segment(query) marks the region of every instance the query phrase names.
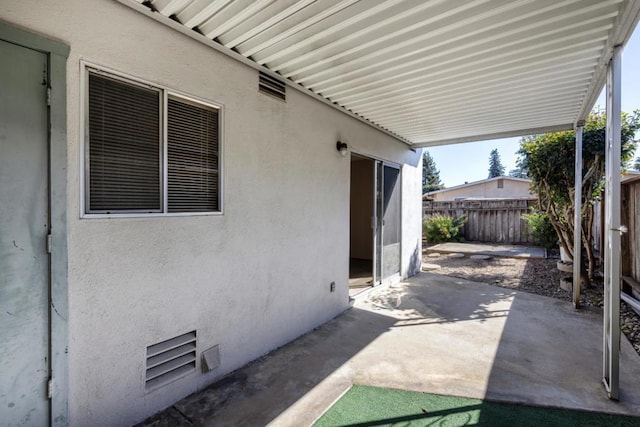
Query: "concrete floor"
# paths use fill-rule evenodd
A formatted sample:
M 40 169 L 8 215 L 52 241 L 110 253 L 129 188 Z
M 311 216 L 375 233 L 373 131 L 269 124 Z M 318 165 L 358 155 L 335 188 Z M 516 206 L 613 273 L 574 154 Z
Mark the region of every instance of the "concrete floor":
M 513 245 L 505 245 L 486 243 L 467 243 L 447 242 L 428 247 L 425 253 L 460 253 L 472 255 L 485 255 L 501 257 L 530 258 L 546 258 L 546 252 L 544 248 L 540 247 Z
M 412 279 L 386 289 L 377 289 L 347 312 L 316 330 L 236 372 L 210 387 L 179 402 L 146 422 L 146 426 L 264 426 L 309 426 L 354 383 L 442 394 L 560 407 L 640 415 L 640 358 L 623 335 L 621 348 L 621 401 L 617 403 L 607 399 L 601 383 L 601 315 L 585 311 L 575 312 L 568 302 L 428 273 L 422 273 Z

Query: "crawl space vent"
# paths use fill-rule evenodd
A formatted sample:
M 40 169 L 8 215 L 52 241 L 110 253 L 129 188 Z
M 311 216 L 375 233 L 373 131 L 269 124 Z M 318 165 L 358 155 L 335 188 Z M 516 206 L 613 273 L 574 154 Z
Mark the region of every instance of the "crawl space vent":
M 149 390 L 168 383 L 196 369 L 196 330 L 184 334 L 156 344 L 147 347 L 146 352 L 146 366 L 145 389 Z
M 263 72 L 259 72 L 259 91 L 266 94 L 270 95 L 282 100 L 286 100 L 286 87 L 285 83 Z

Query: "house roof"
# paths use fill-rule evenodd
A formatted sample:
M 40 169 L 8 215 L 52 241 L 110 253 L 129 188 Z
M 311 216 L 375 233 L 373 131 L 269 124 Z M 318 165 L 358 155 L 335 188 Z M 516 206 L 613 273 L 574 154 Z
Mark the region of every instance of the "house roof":
M 576 122 L 586 118 L 604 85 L 607 65 L 614 48 L 627 42 L 640 16 L 640 1 L 626 0 L 243 0 L 118 0 L 241 61 L 286 80 L 288 84 L 379 128 L 416 147 L 429 146 L 571 129 Z
M 423 195 L 423 199 L 428 198 L 433 195 L 459 189 L 466 188 L 483 184 L 495 181 L 502 179 L 502 180 L 518 182 L 522 182 L 530 184 L 533 180 L 522 178 L 518 178 L 506 176 L 498 176 L 500 177 L 495 177 L 477 181 L 467 183 L 434 191 L 428 192 Z
M 624 171 L 621 177 L 621 184 L 625 184 L 633 182 L 640 180 L 640 172 L 638 171 Z

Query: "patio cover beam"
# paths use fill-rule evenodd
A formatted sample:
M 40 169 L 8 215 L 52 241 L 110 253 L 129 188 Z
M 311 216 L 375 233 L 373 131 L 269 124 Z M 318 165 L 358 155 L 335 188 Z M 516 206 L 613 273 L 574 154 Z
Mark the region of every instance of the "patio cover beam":
M 580 304 L 581 268 L 581 249 L 582 227 L 582 170 L 583 166 L 582 151 L 583 128 L 585 123 L 584 121 L 579 121 L 576 126 L 575 135 L 575 171 L 574 208 L 574 235 L 573 268 L 573 300 L 574 308 L 579 308 Z
M 520 137 L 524 135 L 529 135 L 547 133 L 565 131 L 573 129 L 574 125 L 570 123 L 543 127 L 522 129 L 495 133 L 448 139 L 435 141 L 421 142 L 415 142 L 412 146 L 417 148 L 422 147 L 430 147 L 434 146 L 454 144 L 480 141 L 514 137 Z

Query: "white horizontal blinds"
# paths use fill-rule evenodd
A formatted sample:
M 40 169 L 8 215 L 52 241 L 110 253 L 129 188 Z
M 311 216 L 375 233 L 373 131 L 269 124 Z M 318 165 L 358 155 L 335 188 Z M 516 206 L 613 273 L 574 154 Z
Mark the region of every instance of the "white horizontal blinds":
M 133 211 L 156 212 L 161 211 L 160 149 L 161 145 L 160 124 L 160 106 L 161 92 L 89 72 L 89 208 L 89 212 L 129 212 Z
M 220 210 L 219 201 L 220 176 L 219 171 L 219 115 L 217 109 L 178 98 L 168 97 L 167 151 L 168 199 L 168 212 L 214 212 Z

